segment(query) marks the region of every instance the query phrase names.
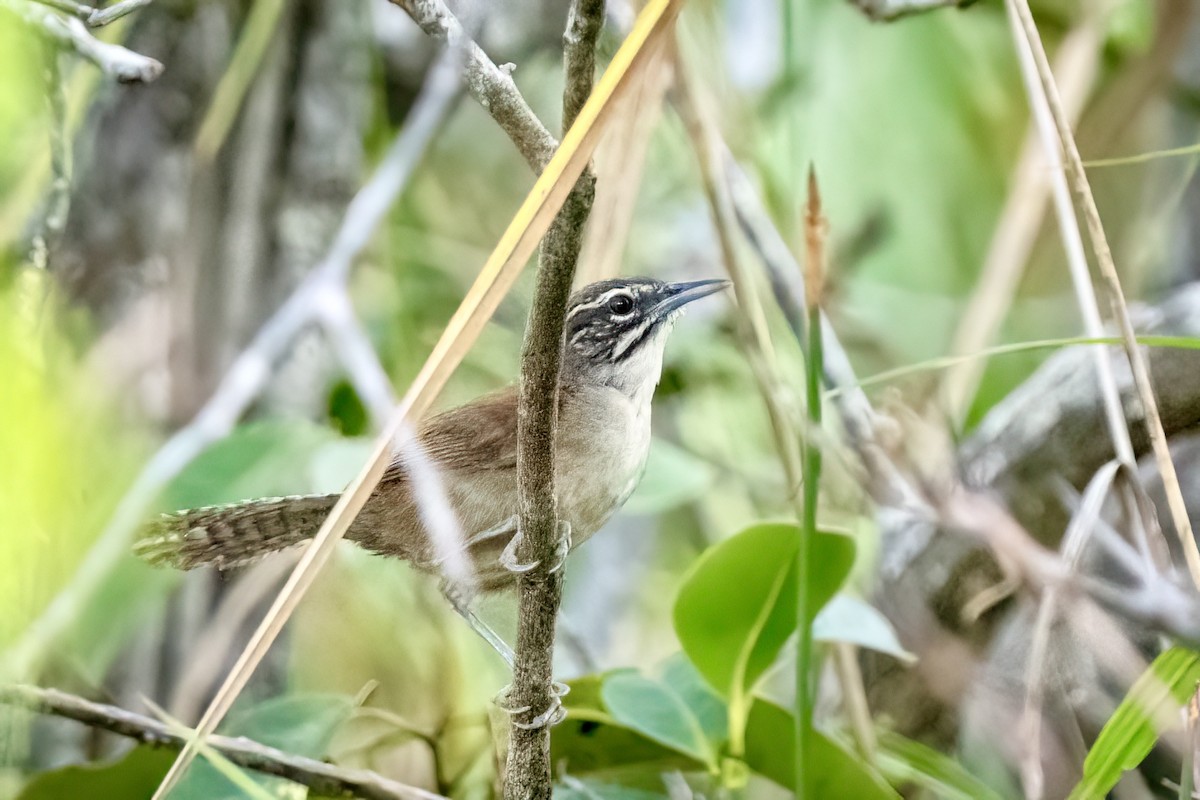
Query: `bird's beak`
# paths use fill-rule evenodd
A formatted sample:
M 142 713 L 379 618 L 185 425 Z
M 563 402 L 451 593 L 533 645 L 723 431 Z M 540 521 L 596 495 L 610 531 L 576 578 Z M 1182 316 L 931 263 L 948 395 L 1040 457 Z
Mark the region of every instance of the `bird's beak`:
M 665 317 L 694 301 L 724 289 L 731 285 L 729 281 L 724 279 L 707 279 L 695 281 L 671 283 L 665 288 L 666 297 L 657 304 L 655 312 Z

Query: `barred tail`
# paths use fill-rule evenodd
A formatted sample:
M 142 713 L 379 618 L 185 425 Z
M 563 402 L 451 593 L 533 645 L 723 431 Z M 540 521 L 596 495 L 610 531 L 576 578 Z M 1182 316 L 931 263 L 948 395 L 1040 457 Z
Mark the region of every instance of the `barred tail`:
M 220 569 L 247 563 L 273 552 L 288 548 L 314 536 L 339 497 L 333 494 L 300 496 L 253 500 L 231 505 L 205 507 L 163 515 L 143 528 L 140 539 L 134 545 L 135 554 L 154 565 L 188 569 L 208 564 Z

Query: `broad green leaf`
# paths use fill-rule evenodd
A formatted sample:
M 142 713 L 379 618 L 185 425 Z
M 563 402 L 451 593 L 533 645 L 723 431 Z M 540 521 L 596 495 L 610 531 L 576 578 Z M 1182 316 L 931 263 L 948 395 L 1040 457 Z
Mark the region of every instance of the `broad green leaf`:
M 907 663 L 915 662 L 916 656 L 902 647 L 890 622 L 876 609 L 864 600 L 840 592 L 831 599 L 817 615 L 813 624 L 813 640 L 828 642 L 846 642 L 893 656 Z
M 1124 699 L 1104 726 L 1085 759 L 1083 777 L 1070 796 L 1074 800 L 1104 797 L 1117 783 L 1125 771 L 1136 768 L 1152 749 L 1161 730 L 1179 725 L 1178 710 L 1196 689 L 1200 676 L 1200 654 L 1176 646 L 1160 654 L 1131 688 Z
M 726 741 L 728 737 L 727 709 L 723 700 L 716 694 L 683 653 L 678 653 L 667 659 L 662 670 L 661 681 L 680 697 L 699 723 L 706 739 L 710 742 L 718 745 Z
M 38 774 L 28 782 L 16 800 L 62 800 L 66 798 L 96 798 L 103 800 L 110 798 L 149 798 L 174 760 L 175 751 L 139 746 L 115 761 L 63 767 Z
M 800 530 L 791 523 L 766 523 L 753 526 L 706 550 L 685 578 L 674 608 L 675 629 L 684 650 L 703 677 L 727 700 L 744 696 L 774 661 L 781 647 L 796 627 L 794 559 Z M 833 595 L 845 580 L 853 563 L 855 547 L 851 538 L 820 531 L 813 542 L 813 563 L 818 567 L 809 583 L 810 606 L 816 613 Z
M 880 770 L 893 785 L 909 783 L 915 784 L 927 790 L 940 800 L 1002 800 L 1002 796 L 964 768 L 951 757 L 934 749 L 893 732 L 884 732 L 879 734 L 877 761 Z
M 637 514 L 658 514 L 697 499 L 710 488 L 715 478 L 715 471 L 710 464 L 685 450 L 656 437 L 652 443 L 647 460 L 644 474 L 637 488 L 624 506 L 626 512 Z
M 645 735 L 618 722 L 609 712 L 602 698 L 602 689 L 605 682 L 619 676 L 634 674 L 630 669 L 588 676 L 568 682 L 572 691 L 562 699 L 568 714 L 566 720 L 555 727 L 551 739 L 551 763 L 564 765 L 568 774 L 581 775 L 603 772 L 607 775 L 623 770 L 652 771 L 655 775 L 660 771 L 674 769 L 694 770 L 706 768 L 703 763 L 650 739 Z
M 877 772 L 819 731 L 809 731 L 811 754 L 809 762 L 818 772 L 810 776 L 807 785 L 811 798 L 854 798 L 858 800 L 898 800 L 899 794 L 887 784 Z M 790 712 L 765 700 L 756 699 L 750 710 L 746 732 L 746 764 L 754 771 L 789 789 L 795 787 L 795 721 Z
M 568 779 L 554 787 L 553 796 L 556 800 L 667 800 L 666 792 L 656 792 L 625 786 L 619 784 L 575 779 Z
M 641 733 L 653 740 L 707 764 L 711 770 L 716 770 L 716 753 L 704 734 L 699 721 L 680 696 L 667 686 L 656 680 L 632 673 L 614 675 L 604 682 L 602 696 L 608 711 L 617 722 Z

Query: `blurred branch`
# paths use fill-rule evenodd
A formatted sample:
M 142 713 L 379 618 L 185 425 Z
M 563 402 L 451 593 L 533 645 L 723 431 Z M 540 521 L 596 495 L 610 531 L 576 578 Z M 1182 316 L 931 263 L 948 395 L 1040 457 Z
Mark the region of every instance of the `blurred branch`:
M 1092 248 L 1109 296 L 1111 313 L 1118 325 L 1142 408 L 1145 425 L 1162 479 L 1170 511 L 1192 581 L 1200 590 L 1200 550 L 1197 546 L 1174 465 L 1172 461 L 1146 361 L 1138 345 L 1119 278 L 1099 213 L 1068 118 L 1027 0 L 1008 0 L 1006 4 L 1015 36 L 1023 36 L 1033 57 L 1040 85 L 1026 83 L 1035 115 L 1042 106 L 1046 107 L 1057 131 L 1067 174 L 1076 198 L 1082 208 Z
M 409 439 L 405 422 L 415 402 L 411 399 L 388 416 L 383 406 L 389 393 L 378 386 L 383 373 L 360 328 L 353 322 L 345 288 L 350 268 L 402 190 L 457 94 L 458 49 L 449 50 L 434 64 L 405 125 L 371 179 L 352 199 L 327 255 L 268 322 L 227 373 L 213 398 L 190 425 L 176 434 L 160 454 L 176 442 L 189 461 L 208 441 L 227 432 L 265 383 L 271 363 L 281 355 L 297 333 L 312 322 L 321 322 L 330 330 L 339 353 L 367 351 L 364 375 L 354 371 L 352 381 L 370 389 L 364 400 L 387 421 L 369 463 L 345 491 L 303 555 L 198 723 L 193 739 L 189 739 L 155 793 L 155 798 L 165 797 L 195 757 L 196 743 L 210 736 L 233 703 L 323 565 L 378 482 L 393 454 L 393 439 Z M 352 357 L 346 368 L 364 370 L 364 359 Z M 125 531 L 119 531 L 118 546 L 124 545 Z M 152 473 L 153 461 L 142 474 Z M 169 466 L 179 469 L 186 460 Z
M 966 5 L 975 0 L 848 0 L 871 20 L 888 22 L 907 16 L 947 7 Z
M 164 486 L 210 444 L 228 433 L 266 384 L 272 364 L 285 353 L 296 335 L 314 322 L 322 321 L 332 297 L 344 296 L 350 266 L 407 181 L 424 148 L 447 111 L 456 92 L 456 68 L 445 59 L 435 69 L 409 120 L 375 174 L 351 201 L 328 255 L 303 281 L 233 363 L 210 399 L 190 423 L 179 430 L 156 452 L 126 492 L 103 531 L 66 586 L 6 657 L 10 668 L 18 675 L 27 674 L 78 617 L 79 610 L 88 606 L 116 564 L 127 555 L 130 536 Z M 352 334 L 324 321 L 343 338 Z
M 559 144 L 543 123 L 539 120 L 521 94 L 511 77 L 512 65 L 497 67 L 480 47 L 466 35 L 461 23 L 442 0 L 390 0 L 406 11 L 428 36 L 447 45 L 463 44 L 465 48 L 463 79 L 468 91 L 504 130 L 536 173 L 540 173 L 546 166 Z
M 70 0 L 31 0 L 38 3 L 65 13 L 82 21 L 90 28 L 101 27 L 119 19 L 150 4 L 154 0 L 123 0 L 105 8 L 99 8 Z
M 553 685 L 553 658 L 556 620 L 562 598 L 563 570 L 554 561 L 559 542 L 570 533 L 559 529 L 555 483 L 555 444 L 565 315 L 587 221 L 594 200 L 595 178 L 589 167 L 583 171 L 542 241 L 532 305 L 522 347 L 518 415 L 518 459 L 517 466 L 520 549 L 517 557 L 524 563 L 540 563 L 541 567 L 522 574 L 518 579 L 519 601 L 518 632 L 510 700 L 517 707 L 527 709 L 525 722 L 513 716 L 504 781 L 504 797 L 514 800 L 550 798 L 552 793 L 549 728 L 560 716 Z M 604 0 L 572 0 L 564 43 L 565 82 L 562 125 L 569 130 L 593 89 L 596 41 L 604 22 Z
M 103 42 L 93 36 L 84 21 L 75 16 L 67 17 L 56 11 L 21 0 L 0 0 L 0 4 L 10 9 L 32 26 L 41 31 L 57 44 L 70 48 L 83 57 L 92 62 L 106 74 L 123 83 L 139 82 L 144 83 L 152 81 L 162 73 L 163 65 L 155 59 L 134 52 L 122 46 Z
M 300 784 L 323 796 L 351 796 L 375 800 L 443 800 L 442 796 L 397 782 L 371 771 L 340 767 L 277 749 L 246 738 L 215 735 L 208 739 L 209 745 L 236 765 Z M 131 738 L 149 746 L 181 749 L 185 739 L 165 723 L 118 707 L 93 702 L 65 692 L 26 685 L 0 686 L 0 703 L 74 720 L 88 726 Z

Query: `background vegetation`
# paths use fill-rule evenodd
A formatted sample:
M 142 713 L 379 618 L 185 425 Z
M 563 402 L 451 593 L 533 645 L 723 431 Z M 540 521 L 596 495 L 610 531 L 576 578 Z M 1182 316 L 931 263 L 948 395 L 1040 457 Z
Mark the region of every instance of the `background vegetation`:
M 689 1 L 677 21 L 677 51 L 642 71 L 639 94 L 617 110 L 594 158 L 599 190 L 577 282 L 619 274 L 688 279 L 735 274 L 738 298 L 698 304 L 676 329 L 654 408 L 655 438 L 643 483 L 611 524 L 569 560 L 555 674 L 572 685 L 567 718 L 551 735 L 557 794 L 566 797 L 782 796 L 795 788 L 795 596 L 806 591 L 815 641 L 808 797 L 1185 797 L 1195 764 L 1196 604 L 1130 610 L 1068 580 L 1052 621 L 1036 622 L 1059 558 L 1046 550 L 1009 550 L 950 515 L 901 525 L 888 505 L 831 395 L 823 428 L 809 425 L 804 347 L 751 240 L 723 249 L 696 140 L 719 131 L 797 261 L 812 266 L 804 245 L 805 174 L 815 166 L 828 232 L 822 306 L 880 418 L 877 443 L 936 509 L 962 484 L 1007 508 L 1033 547 L 1059 548 L 1070 521 L 1137 539 L 1138 522 L 1111 498 L 1090 511 L 1084 489 L 1114 456 L 1073 290 L 1004 3 L 988 0 L 880 21 L 867 12 L 899 4 L 816 0 Z M 291 552 L 230 573 L 160 571 L 125 555 L 80 580 L 80 566 L 159 445 L 201 410 L 250 338 L 326 253 L 348 203 L 405 124 L 437 48 L 396 5 L 364 0 L 160 0 L 92 33 L 162 62 L 162 72 L 128 84 L 46 37 L 45 6 L 2 0 L 0 17 L 0 609 L 0 676 L 193 725 L 296 561 Z M 454 798 L 494 795 L 509 721 L 490 700 L 509 679 L 505 665 L 452 612 L 429 577 L 342 544 L 220 730 Z M 1043 0 L 1032 7 L 1063 92 L 1138 330 L 1176 337 L 1151 350 L 1152 369 L 1188 507 L 1200 503 L 1194 424 L 1200 421 L 1194 176 L 1200 87 L 1192 0 Z M 394 388 L 408 387 L 536 176 L 486 111 L 466 95 L 456 102 L 348 280 L 354 308 Z M 317 329 L 296 338 L 252 407 L 164 487 L 145 514 L 264 496 L 340 491 L 368 458 L 373 430 L 370 404 Z M 173 756 L 75 722 L 7 705 L 0 714 L 0 797 L 149 797 Z M 514 63 L 517 87 L 550 130 L 558 131 L 566 3 L 513 0 L 480 6 L 479 42 L 497 64 Z M 443 409 L 515 380 L 533 276 L 522 277 L 436 401 Z M 320 796 L 299 784 L 201 758 L 171 797 Z M 1138 583 L 1108 547 L 1088 548 L 1079 569 L 1112 594 L 1161 583 L 1196 601 L 1185 574 L 1160 557 Z M 793 569 L 805 505 L 786 464 L 789 446 L 824 453 L 808 577 Z M 1184 563 L 1152 458 L 1130 473 L 1159 511 L 1146 548 Z M 602 71 L 628 31 L 637 8 L 610 0 L 598 54 Z M 1139 456 L 1149 444 L 1121 348 L 1108 344 Z M 495 595 L 480 613 L 514 641 L 516 600 Z M 44 624 L 51 602 L 75 598 L 61 629 Z M 1042 344 L 964 360 L 946 359 L 1026 341 Z M 1004 526 L 973 506 L 979 530 Z M 1105 166 L 1098 161 L 1144 153 L 1154 156 Z

